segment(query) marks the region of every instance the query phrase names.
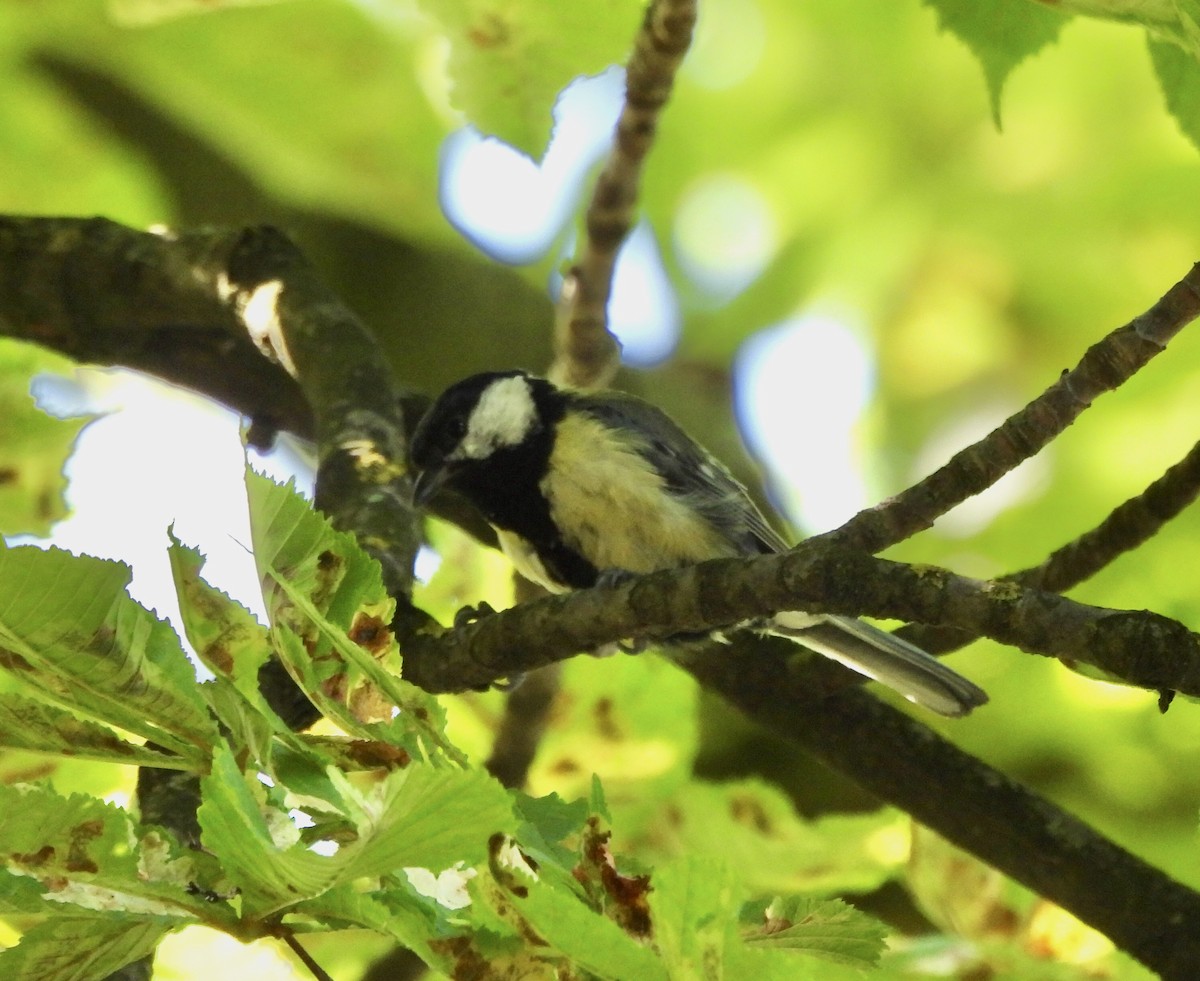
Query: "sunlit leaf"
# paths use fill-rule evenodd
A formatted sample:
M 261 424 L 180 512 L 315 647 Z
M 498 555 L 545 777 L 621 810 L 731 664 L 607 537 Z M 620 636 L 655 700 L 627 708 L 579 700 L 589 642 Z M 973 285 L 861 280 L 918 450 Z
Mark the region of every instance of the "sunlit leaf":
M 255 6 L 283 1 L 279 0 L 108 0 L 108 6 L 115 21 L 132 26 L 146 25 L 193 14 L 212 13 L 242 6 Z
M 450 68 L 453 104 L 464 112 L 469 122 L 486 135 L 495 135 L 535 158 L 541 157 L 552 129 L 551 108 L 563 88 L 576 76 L 596 74 L 615 63 L 624 63 L 645 5 L 631 0 L 591 0 L 585 3 L 544 4 L 531 0 L 420 0 L 421 7 L 438 19 L 450 41 Z
M 229 921 L 222 907 L 201 901 L 187 886 L 196 866 L 184 852 L 177 852 L 156 832 L 143 834 L 126 811 L 86 795 L 61 796 L 46 788 L 29 786 L 0 787 L 0 834 L 7 877 L 0 881 L 0 904 L 7 903 L 16 908 L 33 909 L 34 893 L 27 888 L 19 889 L 13 876 L 21 876 L 40 885 L 41 913 L 53 911 L 68 916 L 122 913 L 150 917 L 175 925 L 200 920 Z
M 1200 147 L 1200 63 L 1195 55 L 1185 51 L 1179 45 L 1164 41 L 1150 40 L 1149 48 L 1168 108 L 1182 130 L 1194 144 Z
M 760 928 L 746 937 L 747 944 L 758 949 L 784 950 L 815 955 L 847 965 L 868 968 L 876 965 L 885 947 L 886 928 L 878 921 L 839 899 L 818 899 L 798 897 L 785 900 L 776 900 L 767 907 L 764 921 Z
M 394 706 L 400 710 L 390 729 L 398 737 L 407 731 L 453 759 L 459 754 L 444 737 L 444 714 L 436 699 L 388 671 L 398 665 L 398 648 L 389 627 L 396 603 L 383 587 L 380 569 L 349 534 L 335 531 L 293 488 L 280 486 L 248 469 L 246 476 L 255 556 L 263 583 L 277 652 L 297 682 L 323 711 L 345 728 L 372 738 L 383 731 L 365 726 Z
M 692 781 L 661 801 L 661 809 L 638 820 L 634 814 L 617 813 L 617 827 L 657 862 L 691 855 L 720 858 L 739 870 L 747 890 L 764 893 L 853 891 L 869 892 L 897 874 L 907 856 L 908 822 L 902 815 L 885 810 L 859 815 L 832 814 L 811 820 L 798 815 L 793 804 L 776 788 L 760 781 L 748 780 L 720 784 Z
M 0 952 L 0 971 L 8 981 L 79 981 L 104 978 L 135 960 L 150 954 L 172 926 L 162 922 L 129 916 L 115 915 L 107 918 L 58 918 L 37 925 L 26 932 L 17 946 Z
M 0 550 L 0 662 L 33 689 L 65 706 L 153 740 L 185 756 L 200 757 L 216 739 L 216 729 L 197 691 L 194 673 L 171 627 L 131 599 L 125 590 L 131 574 L 127 565 L 69 553 L 61 550 L 25 546 Z
M 0 693 L 0 748 L 21 749 L 113 763 L 186 769 L 190 764 L 176 756 L 141 744 L 128 741 L 109 729 L 52 706 L 8 693 Z
M 1001 99 L 1005 81 L 1016 66 L 1057 39 L 1066 19 L 1059 11 L 1051 7 L 1031 6 L 1011 0 L 924 0 L 937 11 L 940 26 L 962 39 L 979 59 L 987 79 L 993 117 L 998 127 L 1001 119 Z
M 481 876 L 472 882 L 472 890 L 492 911 L 497 921 L 519 932 L 531 931 L 560 956 L 601 977 L 637 978 L 641 981 L 665 981 L 670 975 L 654 953 L 610 919 L 584 901 L 575 888 L 571 877 L 553 872 L 531 874 L 528 868 L 507 867 L 494 870 L 495 876 Z
M 737 944 L 737 934 L 730 926 L 736 919 L 741 887 L 732 866 L 717 858 L 691 857 L 663 864 L 655 871 L 649 901 L 653 916 L 655 940 L 671 976 L 701 976 L 712 973 L 714 965 L 724 963 L 726 944 Z
M 206 847 L 221 859 L 222 866 L 247 900 L 260 913 L 285 908 L 302 899 L 313 898 L 342 883 L 360 876 L 380 876 L 412 866 L 441 870 L 460 862 L 470 866 L 484 857 L 491 835 L 512 829 L 515 823 L 506 794 L 493 779 L 477 772 L 435 768 L 417 764 L 391 772 L 359 798 L 346 790 L 347 811 L 342 818 L 354 831 L 353 839 L 329 855 L 308 849 L 285 809 L 277 804 L 253 775 L 243 773 L 227 750 L 217 750 L 212 775 L 203 781 L 204 802 L 199 815 Z

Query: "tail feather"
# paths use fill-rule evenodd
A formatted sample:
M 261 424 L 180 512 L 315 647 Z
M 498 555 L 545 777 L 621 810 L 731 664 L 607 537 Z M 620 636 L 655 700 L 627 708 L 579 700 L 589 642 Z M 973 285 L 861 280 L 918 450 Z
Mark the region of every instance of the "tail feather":
M 796 640 L 805 646 L 891 688 L 909 700 L 930 710 L 946 716 L 962 716 L 988 701 L 986 693 L 972 682 L 952 670 L 922 649 L 896 636 L 853 618 L 840 616 L 781 613 L 773 619 L 770 631 Z

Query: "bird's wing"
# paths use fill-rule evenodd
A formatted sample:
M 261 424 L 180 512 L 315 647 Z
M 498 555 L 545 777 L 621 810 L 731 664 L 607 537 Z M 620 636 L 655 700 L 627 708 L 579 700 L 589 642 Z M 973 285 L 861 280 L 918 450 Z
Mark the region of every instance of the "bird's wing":
M 638 397 L 613 391 L 574 393 L 573 406 L 607 425 L 637 434 L 650 451 L 646 456 L 657 469 L 670 494 L 686 500 L 730 541 L 732 552 L 747 554 L 785 551 L 789 546 L 758 509 L 742 484 L 735 479 L 725 466 L 703 448 L 663 411 Z
M 785 551 L 788 546 L 768 523 L 739 482 L 662 411 L 640 399 L 617 392 L 574 394 L 574 405 L 606 425 L 637 435 L 648 448 L 647 458 L 653 462 L 671 494 L 684 499 L 710 521 L 737 554 Z M 782 611 L 763 626 L 769 632 L 784 635 L 898 691 L 911 701 L 948 716 L 962 715 L 988 700 L 983 691 L 921 649 L 896 636 L 854 618 L 834 615 Z

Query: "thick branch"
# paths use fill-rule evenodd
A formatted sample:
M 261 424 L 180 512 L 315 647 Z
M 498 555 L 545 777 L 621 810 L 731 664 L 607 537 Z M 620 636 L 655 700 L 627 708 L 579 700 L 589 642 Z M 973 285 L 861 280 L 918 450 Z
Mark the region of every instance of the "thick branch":
M 208 395 L 252 417 L 259 425 L 317 438 L 320 455 L 319 502 L 340 526 L 356 529 L 366 546 L 383 563 L 388 586 L 401 597 L 409 592 L 419 521 L 409 506 L 403 471 L 405 439 L 402 400 L 373 336 L 321 281 L 287 237 L 272 228 L 214 229 L 182 233 L 143 233 L 103 219 L 0 217 L 0 332 L 49 347 L 82 362 L 138 368 Z
M 271 426 L 312 437 L 312 415 L 297 383 L 278 365 L 263 357 L 220 288 L 230 253 L 242 236 L 241 230 L 210 230 L 179 234 L 140 232 L 103 219 L 0 216 L 0 333 L 53 349 L 79 362 L 135 368 L 205 394 Z
M 845 691 L 832 698 L 819 698 L 775 659 L 753 650 L 741 656 L 727 648 L 686 657 L 683 664 L 708 689 L 718 691 L 747 714 L 786 739 L 801 746 L 884 801 L 894 803 L 942 835 L 1066 909 L 1105 934 L 1123 949 L 1171 981 L 1193 979 L 1200 960 L 1200 895 L 1102 837 L 1084 823 L 957 748 L 912 719 L 860 691 Z
M 670 96 L 677 69 L 690 45 L 696 17 L 696 0 L 652 0 L 626 67 L 626 98 L 616 128 L 613 149 L 598 177 L 586 215 L 586 241 L 577 265 L 568 273 L 558 331 L 556 359 L 548 374 L 558 383 L 580 387 L 602 387 L 614 377 L 619 361 L 619 346 L 607 328 L 607 308 L 617 253 L 633 223 L 643 163 L 653 143 L 660 114 Z
M 406 433 L 399 392 L 387 362 L 373 335 L 319 279 L 299 250 L 280 232 L 271 228 L 246 229 L 230 255 L 226 276 L 232 301 L 248 331 L 280 361 L 298 381 L 315 416 L 318 458 L 316 503 L 339 528 L 354 530 L 362 545 L 383 565 L 384 583 L 393 595 L 406 598 L 412 591 L 412 567 L 420 541 L 420 519 L 411 506 L 411 486 L 407 474 Z
M 913 620 L 933 624 L 954 624 L 1030 652 L 1090 663 L 1135 685 L 1200 695 L 1200 638 L 1175 621 L 1153 613 L 1114 610 L 1085 605 L 1051 593 L 1024 589 L 1014 584 L 976 581 L 937 568 L 905 566 L 855 551 L 805 544 L 788 553 L 747 559 L 716 560 L 688 568 L 657 573 L 612 586 L 545 599 L 490 616 L 452 631 L 427 631 L 406 648 L 405 676 L 430 691 L 460 691 L 547 664 L 622 638 L 662 639 L 728 627 L 791 609 Z
M 876 553 L 931 526 L 936 518 L 968 498 L 983 491 L 1023 461 L 1035 455 L 1070 425 L 1097 397 L 1120 386 L 1163 349 L 1175 334 L 1200 314 L 1200 264 L 1196 265 L 1147 312 L 1137 317 L 1090 348 L 1073 370 L 1067 371 L 1041 395 L 979 441 L 956 454 L 946 465 L 895 497 L 860 513 L 840 528 L 822 537 L 825 542 L 851 546 Z

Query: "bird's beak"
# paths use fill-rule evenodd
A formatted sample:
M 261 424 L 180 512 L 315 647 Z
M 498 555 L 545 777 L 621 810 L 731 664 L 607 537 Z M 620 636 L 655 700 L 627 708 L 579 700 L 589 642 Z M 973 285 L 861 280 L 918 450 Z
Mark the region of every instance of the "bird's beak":
M 423 508 L 447 482 L 452 475 L 453 471 L 452 467 L 446 463 L 439 466 L 433 466 L 420 472 L 413 482 L 413 492 L 412 499 L 415 506 Z

